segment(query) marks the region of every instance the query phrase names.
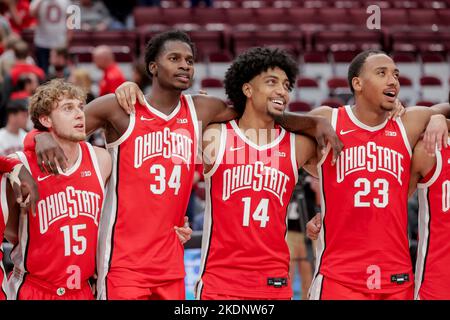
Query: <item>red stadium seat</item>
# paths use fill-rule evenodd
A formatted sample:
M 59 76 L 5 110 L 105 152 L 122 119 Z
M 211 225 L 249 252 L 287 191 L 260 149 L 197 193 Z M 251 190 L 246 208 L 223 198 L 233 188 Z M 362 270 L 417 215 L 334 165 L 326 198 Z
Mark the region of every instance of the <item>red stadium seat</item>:
M 314 88 L 318 88 L 319 86 L 318 81 L 313 78 L 306 77 L 302 77 L 302 78 L 297 79 L 296 83 L 296 87 L 299 88 L 309 88 L 313 87 Z
M 349 88 L 348 82 L 346 78 L 340 77 L 333 77 L 328 80 L 327 83 L 328 88 L 332 90 L 336 89 L 345 88 Z
M 231 8 L 227 10 L 226 9 L 227 19 L 228 23 L 232 26 L 234 26 L 242 24 L 255 24 L 256 22 L 256 16 L 254 10 L 250 8 Z
M 312 110 L 312 109 L 311 105 L 307 102 L 305 101 L 297 100 L 297 101 L 290 102 L 288 107 L 289 111 L 296 112 L 308 112 Z
M 420 82 L 421 86 L 440 86 L 442 85 L 442 81 L 438 78 L 433 76 L 423 76 L 420 78 Z
M 214 24 L 223 24 L 227 23 L 227 18 L 226 9 L 220 8 L 215 8 L 200 7 L 193 9 L 193 13 L 192 13 L 196 23 L 201 24 L 199 25 Z
M 406 25 L 407 27 L 409 22 L 408 17 L 407 10 L 405 9 L 391 9 L 387 10 L 382 10 L 381 13 L 381 25 L 391 28 L 393 27 L 400 28 L 405 28 Z
M 421 101 L 417 101 L 416 104 L 418 106 L 423 106 L 430 107 L 436 104 L 438 102 L 435 102 L 427 100 L 419 100 Z
M 292 8 L 288 10 L 288 16 L 287 18 L 290 23 L 295 26 L 303 27 L 306 25 L 313 25 L 320 26 L 321 24 L 318 13 L 318 10 L 314 8 Z
M 232 62 L 232 57 L 230 53 L 228 51 L 222 50 L 224 51 L 219 51 L 213 52 L 208 55 L 208 58 L 209 62 L 214 63 Z
M 188 32 L 197 49 L 197 60 L 202 61 L 206 59 L 209 54 L 217 51 L 224 48 L 225 46 L 223 33 L 220 31 L 214 31 L 201 30 L 195 31 Z
M 321 103 L 322 106 L 328 106 L 334 108 L 338 108 L 341 106 L 345 105 L 345 104 L 341 99 L 337 98 L 330 98 L 323 100 Z
M 255 9 L 257 23 L 261 25 L 278 24 L 284 24 L 288 23 L 287 18 L 286 20 L 287 15 L 287 11 L 283 8 L 269 8 L 265 7 L 263 8 L 259 8 Z
M 438 20 L 438 16 L 437 12 L 433 9 L 412 9 L 410 10 L 409 11 L 409 18 L 411 25 L 418 26 L 427 27 L 431 29 L 432 25 L 437 25 Z
M 418 2 L 416 1 L 401 0 L 397 0 L 395 1 L 391 1 L 391 6 L 392 4 L 394 8 L 403 8 L 407 9 L 418 8 L 419 6 Z
M 405 76 L 399 76 L 399 78 L 398 79 L 401 86 L 412 86 L 412 82 L 411 79 Z
M 163 9 L 162 9 L 158 7 L 142 7 L 138 6 L 140 7 L 135 7 L 133 11 L 134 22 L 136 27 L 153 24 L 163 24 L 165 23 L 163 15 Z
M 201 80 L 201 87 L 204 88 L 223 88 L 223 84 L 222 80 L 215 78 L 205 78 Z
M 191 8 L 187 8 L 179 7 L 177 8 L 170 8 L 164 9 L 163 15 L 164 17 L 165 24 L 170 25 L 185 24 L 189 24 L 196 23 L 195 18 L 194 20 L 193 12 Z

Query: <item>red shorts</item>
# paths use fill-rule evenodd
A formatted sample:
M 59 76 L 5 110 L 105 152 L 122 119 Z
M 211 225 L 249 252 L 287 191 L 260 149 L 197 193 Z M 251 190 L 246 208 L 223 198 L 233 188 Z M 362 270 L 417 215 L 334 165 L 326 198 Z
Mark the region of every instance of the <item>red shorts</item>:
M 222 294 L 210 294 L 202 292 L 200 299 L 201 300 L 290 300 L 292 299 L 274 298 L 258 298 L 250 297 L 238 296 Z
M 25 276 L 24 283 L 18 288 L 17 300 L 94 300 L 94 296 L 90 285 L 86 282 L 82 285 L 80 289 L 70 289 L 62 287 L 56 287 L 40 280 L 37 280 L 29 276 Z M 9 280 L 11 286 L 18 280 L 15 276 L 11 276 Z
M 179 279 L 163 283 L 160 285 L 152 287 L 142 287 L 118 285 L 107 276 L 107 289 L 106 291 L 108 300 L 185 300 L 185 284 L 184 279 Z
M 358 291 L 343 285 L 342 284 L 328 278 L 326 278 L 321 275 L 317 277 L 322 277 L 321 282 L 322 280 L 320 294 L 315 296 L 310 296 L 311 299 L 330 300 L 413 300 L 414 296 L 414 286 L 412 285 L 405 286 L 404 290 L 399 291 L 394 293 L 370 293 Z

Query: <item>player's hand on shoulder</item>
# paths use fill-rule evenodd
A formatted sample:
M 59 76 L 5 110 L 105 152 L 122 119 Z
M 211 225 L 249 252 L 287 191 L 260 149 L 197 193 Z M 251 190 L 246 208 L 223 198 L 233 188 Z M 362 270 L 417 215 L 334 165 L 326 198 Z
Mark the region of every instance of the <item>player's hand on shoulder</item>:
M 393 119 L 401 117 L 406 111 L 406 109 L 403 105 L 401 101 L 398 99 L 396 99 L 394 108 L 389 114 L 389 119 Z
M 189 225 L 188 217 L 186 215 L 184 218 L 184 223 L 183 227 L 174 226 L 174 229 L 176 233 L 181 244 L 184 244 L 191 239 L 192 232 L 193 232 Z
M 8 178 L 11 184 L 12 190 L 13 190 L 16 202 L 23 208 L 27 210 L 31 207 L 32 215 L 35 216 L 36 210 L 36 204 L 40 199 L 38 187 L 36 182 L 26 167 L 22 164 L 17 164 L 13 169 L 8 175 Z
M 137 100 L 143 105 L 145 105 L 145 101 L 144 94 L 136 83 L 130 81 L 126 81 L 119 86 L 115 91 L 115 95 L 120 106 L 125 110 L 128 115 L 135 111 L 135 106 Z
M 59 173 L 58 167 L 64 172 L 68 166 L 67 158 L 63 150 L 49 132 L 43 132 L 35 136 L 35 143 L 36 141 L 35 151 L 37 158 L 38 165 L 41 171 L 46 174 L 53 174 L 58 175 Z
M 306 228 L 306 236 L 312 240 L 317 240 L 321 229 L 321 222 L 320 213 L 318 213 L 307 223 Z

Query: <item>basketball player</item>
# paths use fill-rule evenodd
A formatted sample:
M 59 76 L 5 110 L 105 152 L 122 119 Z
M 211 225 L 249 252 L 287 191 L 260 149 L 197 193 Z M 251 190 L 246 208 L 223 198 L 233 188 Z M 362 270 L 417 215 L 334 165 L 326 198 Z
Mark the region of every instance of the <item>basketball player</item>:
M 85 109 L 87 133 L 91 132 L 101 127 L 105 128 L 107 147 L 113 157 L 113 174 L 108 187 L 108 194 L 101 223 L 97 266 L 98 274 L 98 299 L 185 299 L 184 280 L 183 247 L 176 236 L 182 232 L 189 238 L 189 228 L 180 228 L 174 231 L 174 227 L 182 227 L 191 189 L 200 132 L 211 123 L 229 120 L 236 116 L 235 112 L 219 99 L 205 95 L 191 96 L 183 95 L 182 91 L 191 87 L 194 69 L 194 46 L 186 34 L 178 31 L 169 31 L 153 37 L 146 48 L 146 61 L 147 71 L 153 80 L 152 91 L 145 99 L 139 99 L 135 113 L 128 114 L 122 109 L 114 95 L 106 95 L 91 102 Z M 36 135 L 37 144 L 36 148 L 40 165 L 53 172 L 57 172 L 56 163 L 50 160 L 56 157 L 60 166 L 64 161 L 64 155 L 47 134 Z M 338 147 L 338 140 L 320 117 L 299 117 L 300 125 L 311 130 L 325 141 L 330 141 L 335 151 Z
M 41 199 L 37 204 L 37 215 L 33 216 L 31 212 L 19 215 L 18 236 L 11 241 L 17 242 L 11 254 L 14 265 L 14 270 L 8 282 L 8 299 L 33 300 L 75 299 L 92 300 L 94 296 L 88 281 L 95 273 L 95 261 L 99 222 L 104 196 L 104 187 L 111 171 L 111 159 L 106 150 L 92 146 L 84 141 L 86 137 L 83 108 L 85 101 L 85 96 L 81 89 L 61 80 L 53 80 L 38 88 L 30 101 L 30 114 L 35 127 L 42 131 L 47 130 L 63 149 L 68 158 L 69 169 L 60 175 L 42 174 L 38 166 L 37 156 L 34 152 L 18 152 L 17 156 L 36 180 L 40 191 Z
M 37 186 L 31 175 L 18 160 L 1 156 L 0 159 L 0 238 L 9 237 L 8 233 L 5 233 L 6 226 L 14 221 L 14 219 L 10 219 L 10 211 L 12 213 L 11 209 L 16 203 L 25 208 L 31 204 L 34 209 L 35 203 L 39 198 Z M 3 258 L 3 250 L 0 248 L 0 281 L 1 285 L 0 296 L 0 300 L 6 300 L 6 281 L 5 272 L 2 260 Z M 9 179 L 11 183 L 8 183 L 8 177 Z M 27 198 L 29 194 L 31 198 Z M 22 199 L 28 199 L 25 201 Z
M 207 195 L 202 249 L 201 277 L 196 288 L 196 297 L 200 299 L 292 299 L 292 291 L 289 270 L 290 259 L 288 246 L 285 239 L 287 230 L 287 208 L 298 177 L 298 168 L 317 161 L 316 146 L 312 140 L 304 136 L 289 133 L 276 124 L 272 115 L 281 115 L 289 102 L 289 92 L 292 88 L 298 71 L 296 63 L 279 49 L 254 48 L 240 55 L 229 68 L 225 76 L 225 89 L 236 110 L 243 115 L 239 119 L 222 124 L 212 124 L 206 130 L 203 137 L 204 165 Z
M 311 112 L 326 117 L 332 124 L 345 147 L 334 168 L 330 156 L 322 159 L 318 168 L 321 184 L 321 220 L 315 276 L 310 291 L 310 299 L 413 299 L 412 269 L 407 234 L 407 200 L 412 150 L 431 118 L 434 123 L 440 123 L 441 131 L 447 131 L 444 117 L 434 113 L 441 112 L 448 116 L 450 109 L 448 104 L 437 105 L 432 108 L 414 107 L 407 108 L 404 115 L 394 120 L 387 120 L 387 114 L 393 107 L 400 88 L 398 80 L 399 72 L 392 59 L 382 52 L 370 50 L 357 55 L 350 64 L 348 76 L 349 83 L 355 98 L 355 105 L 332 110 L 326 107 L 320 108 Z

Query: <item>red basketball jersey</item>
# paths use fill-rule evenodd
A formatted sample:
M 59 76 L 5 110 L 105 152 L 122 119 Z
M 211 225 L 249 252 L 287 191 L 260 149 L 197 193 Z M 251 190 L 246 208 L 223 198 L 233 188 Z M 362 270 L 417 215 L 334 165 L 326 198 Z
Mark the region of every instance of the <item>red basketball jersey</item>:
M 206 203 L 200 274 L 201 278 L 198 283 L 196 295 L 200 300 L 203 294 L 217 294 L 266 299 L 275 298 L 288 299 L 293 296 L 289 277 L 289 266 L 290 258 L 288 246 L 285 239 L 287 231 L 287 207 L 297 181 L 297 166 L 295 154 L 295 135 L 280 128 L 275 129 L 276 137 L 271 143 L 259 146 L 250 141 L 242 132 L 234 120 L 222 125 L 220 149 L 214 166 L 205 176 L 207 201 Z
M 315 280 L 310 290 L 310 298 L 320 299 L 321 276 L 327 277 L 357 291 L 371 293 L 391 293 L 402 290 L 413 284 L 412 270 L 407 232 L 407 197 L 410 174 L 411 150 L 401 119 L 387 121 L 373 128 L 360 122 L 353 113 L 350 105 L 333 110 L 332 123 L 338 136 L 345 146 L 335 166 L 331 165 L 331 152 L 319 165 L 319 173 L 321 184 L 322 228 L 318 240 Z
M 448 270 L 450 263 L 450 244 L 448 240 L 448 233 L 450 229 L 450 148 L 448 147 L 440 152 L 436 150 L 436 163 L 435 170 L 430 173 L 418 186 L 419 204 L 419 237 L 418 252 L 416 264 L 416 278 L 415 297 L 428 300 L 433 299 L 450 299 L 450 281 L 448 277 Z
M 42 173 L 38 166 L 35 152 L 17 153 L 19 158 L 29 170 L 38 185 L 40 198 L 37 204 L 36 217 L 32 215 L 31 211 L 26 215 L 21 215 L 19 222 L 19 241 L 12 251 L 11 257 L 14 264 L 14 274 L 23 281 L 30 277 L 51 286 L 65 289 L 77 289 L 77 283 L 81 285 L 95 274 L 95 264 L 99 222 L 104 196 L 104 183 L 100 172 L 97 158 L 93 148 L 89 143 L 79 142 L 79 156 L 75 164 L 67 171 L 58 175 L 47 175 Z M 13 299 L 18 296 L 21 282 L 16 282 L 9 289 L 8 298 Z
M 6 191 L 6 185 L 8 182 L 6 174 L 0 174 L 0 236 L 2 240 L 3 238 L 6 225 L 9 213 Z M 5 272 L 3 262 L 3 248 L 4 247 L 0 246 L 0 279 L 2 287 L 0 293 L 0 300 L 5 300 L 7 291 L 6 286 L 6 282 L 7 280 L 5 276 Z
M 184 278 L 184 249 L 174 230 L 174 226 L 182 226 L 192 187 L 198 143 L 198 124 L 192 97 L 181 95 L 179 104 L 170 115 L 165 115 L 148 104 L 144 105 L 136 104 L 136 113 L 130 115 L 130 123 L 128 129 L 121 138 L 107 146 L 112 156 L 113 166 L 101 226 L 98 267 L 99 277 L 98 282 L 99 298 L 107 299 L 105 282 L 106 276 L 114 271 L 114 278 L 118 277 L 128 286 L 151 287 L 170 280 Z

